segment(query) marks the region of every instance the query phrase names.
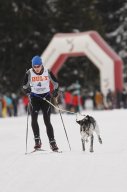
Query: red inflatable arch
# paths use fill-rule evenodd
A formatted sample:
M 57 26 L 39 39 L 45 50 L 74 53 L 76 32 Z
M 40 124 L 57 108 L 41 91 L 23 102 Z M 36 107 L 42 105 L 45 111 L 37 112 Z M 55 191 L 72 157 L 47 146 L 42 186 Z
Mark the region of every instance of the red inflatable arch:
M 102 38 L 97 32 L 93 31 L 89 31 L 87 32 L 75 33 L 57 34 L 53 37 L 51 41 L 42 55 L 43 61 L 46 67 L 50 69 L 51 69 L 54 74 L 57 74 L 61 67 L 64 63 L 68 57 L 85 56 L 87 56 L 98 69 L 99 69 L 100 73 L 100 83 L 101 91 L 105 94 L 106 94 L 108 89 L 110 89 L 113 91 L 119 90 L 121 91 L 123 87 L 122 69 L 123 63 L 121 59 Z

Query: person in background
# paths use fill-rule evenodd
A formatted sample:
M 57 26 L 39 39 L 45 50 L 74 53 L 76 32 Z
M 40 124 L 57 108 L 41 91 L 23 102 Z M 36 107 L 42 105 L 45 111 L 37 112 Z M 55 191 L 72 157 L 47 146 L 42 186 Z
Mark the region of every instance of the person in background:
M 57 97 L 58 95 L 58 88 L 59 86 L 57 80 L 51 71 L 50 71 L 43 66 L 43 63 L 41 57 L 37 56 L 34 56 L 32 59 L 32 68 L 31 68 L 27 71 L 25 75 L 23 84 L 23 88 L 26 94 L 29 94 L 30 100 L 30 108 L 31 118 L 32 122 L 31 123 L 35 141 L 35 145 L 34 148 L 37 149 L 41 148 L 42 144 L 40 136 L 40 131 L 38 123 L 38 115 L 40 110 L 42 111 L 43 115 L 44 122 L 46 127 L 48 139 L 49 139 L 50 149 L 51 147 L 52 151 L 58 151 L 58 147 L 55 140 L 53 127 L 50 120 L 51 108 L 51 106 L 46 100 L 50 101 L 51 97 L 50 92 L 50 79 L 52 83 L 54 88 L 53 93 L 52 92 L 53 97 Z
M 0 117 L 2 117 L 2 100 L 0 95 Z
M 103 95 L 98 89 L 95 94 L 95 99 L 94 97 L 95 101 L 96 109 L 99 110 L 105 109 L 104 108 Z
M 123 108 L 127 108 L 127 92 L 125 88 L 123 88 L 121 98 L 122 102 L 122 106 Z
M 5 100 L 3 95 L 0 96 L 1 108 L 1 117 L 7 117 L 7 107 L 6 100 Z
M 68 111 L 71 111 L 72 105 L 73 96 L 72 95 L 70 91 L 68 90 L 66 90 L 64 94 L 64 98 L 67 112 Z
M 11 94 L 11 95 L 13 107 L 13 115 L 16 116 L 17 116 L 18 111 L 17 110 L 18 98 L 16 94 L 14 93 Z
M 6 102 L 7 112 L 7 116 L 11 117 L 13 114 L 13 108 L 12 99 L 9 94 L 8 92 L 7 95 L 4 95 L 4 99 Z
M 25 110 L 27 113 L 28 102 L 29 104 L 29 99 L 27 95 L 24 95 L 22 98 Z

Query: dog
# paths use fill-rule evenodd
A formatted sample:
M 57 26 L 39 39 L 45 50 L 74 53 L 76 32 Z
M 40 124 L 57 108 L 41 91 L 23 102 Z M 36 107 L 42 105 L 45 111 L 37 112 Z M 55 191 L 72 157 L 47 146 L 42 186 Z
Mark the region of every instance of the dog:
M 90 138 L 90 152 L 94 152 L 93 147 L 94 136 L 93 133 L 94 135 L 94 131 L 97 135 L 99 143 L 102 144 L 102 140 L 100 136 L 100 133 L 98 125 L 96 121 L 92 116 L 87 115 L 81 120 L 77 120 L 76 118 L 76 121 L 80 126 L 81 141 L 82 143 L 82 150 L 85 151 L 85 143 L 88 142 L 88 138 Z

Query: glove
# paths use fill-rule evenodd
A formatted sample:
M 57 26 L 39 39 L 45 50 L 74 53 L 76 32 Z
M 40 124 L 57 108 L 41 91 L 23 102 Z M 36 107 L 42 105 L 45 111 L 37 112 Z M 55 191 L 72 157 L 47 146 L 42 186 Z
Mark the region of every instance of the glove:
M 31 93 L 31 88 L 29 86 L 27 89 L 23 89 L 25 94 L 28 95 Z
M 55 99 L 58 95 L 58 89 L 55 89 L 52 93 L 53 97 L 55 97 Z

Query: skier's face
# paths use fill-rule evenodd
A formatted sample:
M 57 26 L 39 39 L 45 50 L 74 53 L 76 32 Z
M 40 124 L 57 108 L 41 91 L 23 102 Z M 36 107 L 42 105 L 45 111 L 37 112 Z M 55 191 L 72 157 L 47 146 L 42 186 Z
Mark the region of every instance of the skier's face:
M 33 68 L 34 69 L 36 73 L 40 73 L 40 71 L 41 71 L 43 66 L 41 65 L 34 65 Z

